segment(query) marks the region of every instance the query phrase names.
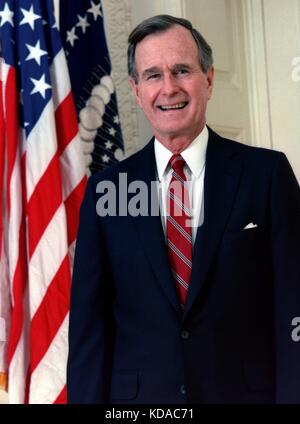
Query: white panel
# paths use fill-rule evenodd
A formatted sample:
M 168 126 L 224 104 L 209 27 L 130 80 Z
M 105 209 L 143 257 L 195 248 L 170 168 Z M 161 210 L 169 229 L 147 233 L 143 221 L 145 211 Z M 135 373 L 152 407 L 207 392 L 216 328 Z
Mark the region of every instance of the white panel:
M 238 21 L 239 19 L 236 1 L 228 0 L 195 0 L 189 0 L 185 2 L 185 15 L 204 36 L 208 41 L 212 48 L 214 53 L 214 63 L 216 74 L 216 81 L 220 81 L 230 85 L 234 85 L 240 89 L 241 80 L 240 73 L 240 37 Z
M 193 24 L 208 40 L 215 53 L 215 67 L 217 71 L 230 72 L 232 68 L 231 64 L 232 38 L 230 20 L 230 10 L 227 9 L 232 5 L 225 0 L 213 0 L 209 2 L 206 0 L 189 0 L 185 2 L 185 10 L 186 18 L 190 20 Z M 216 26 L 211 24 L 216 20 Z
M 186 0 L 184 3 L 184 9 L 185 15 L 203 35 L 213 49 L 215 71 L 215 80 L 213 96 L 208 106 L 207 119 L 209 124 L 215 128 L 221 128 L 225 136 L 226 128 L 237 129 L 235 130 L 228 130 L 227 133 L 242 141 L 253 144 L 250 133 L 249 103 L 247 85 L 247 69 L 245 65 L 244 36 L 242 5 L 240 0 Z
M 238 128 L 226 126 L 216 125 L 211 125 L 211 128 L 216 132 L 225 138 L 234 139 L 240 140 L 245 138 L 245 132 L 242 128 Z
M 272 148 L 272 132 L 270 108 L 270 103 L 269 88 L 267 74 L 267 65 L 265 35 L 265 27 L 263 9 L 261 0 L 242 0 L 243 10 L 243 17 L 245 32 L 245 54 L 248 83 L 247 81 L 250 111 L 250 130 L 251 138 L 256 146 Z
M 156 13 L 159 14 L 168 14 L 179 17 L 183 16 L 183 4 L 182 0 L 157 0 L 156 2 L 155 0 L 156 8 Z
M 135 26 L 144 19 L 158 14 L 168 14 L 176 16 L 182 16 L 182 11 L 183 7 L 182 4 L 182 0 L 151 0 L 153 1 L 145 0 L 131 0 L 132 16 L 132 23 L 133 27 Z
M 299 10 L 299 0 L 289 0 L 287 3 L 280 0 L 263 0 L 266 38 L 267 62 L 267 68 L 270 91 L 270 103 L 273 145 L 274 149 L 283 151 L 288 156 L 300 183 L 300 121 L 299 117 L 300 111 L 300 81 L 294 81 L 292 78 L 292 60 L 300 55 Z

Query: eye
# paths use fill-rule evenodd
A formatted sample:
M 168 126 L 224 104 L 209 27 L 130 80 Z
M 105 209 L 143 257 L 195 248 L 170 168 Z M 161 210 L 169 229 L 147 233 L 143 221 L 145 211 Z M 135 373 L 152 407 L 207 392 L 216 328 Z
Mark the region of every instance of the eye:
M 149 75 L 148 74 L 147 80 L 153 80 L 159 78 L 160 74 L 158 73 L 154 73 Z
M 176 69 L 175 74 L 180 75 L 184 75 L 189 73 L 189 71 L 185 68 L 181 68 L 177 70 Z

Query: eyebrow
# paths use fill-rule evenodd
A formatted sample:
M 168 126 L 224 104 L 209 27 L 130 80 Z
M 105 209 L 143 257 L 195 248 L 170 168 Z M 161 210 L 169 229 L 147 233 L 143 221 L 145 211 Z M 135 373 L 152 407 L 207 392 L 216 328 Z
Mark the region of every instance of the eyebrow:
M 179 70 L 177 69 L 182 69 L 182 68 L 190 70 L 192 69 L 192 66 L 186 63 L 178 63 L 180 64 L 175 64 L 172 69 L 174 71 Z
M 161 71 L 160 68 L 156 67 L 151 67 L 147 69 L 142 73 L 142 78 L 144 78 L 152 74 L 159 73 Z
M 142 76 L 142 78 L 145 78 L 150 75 L 161 72 L 161 68 L 157 67 L 151 67 L 143 71 Z M 177 69 L 182 69 L 182 68 L 190 70 L 192 68 L 189 64 L 185 63 L 178 63 L 180 64 L 175 64 L 171 69 L 172 72 L 179 70 Z

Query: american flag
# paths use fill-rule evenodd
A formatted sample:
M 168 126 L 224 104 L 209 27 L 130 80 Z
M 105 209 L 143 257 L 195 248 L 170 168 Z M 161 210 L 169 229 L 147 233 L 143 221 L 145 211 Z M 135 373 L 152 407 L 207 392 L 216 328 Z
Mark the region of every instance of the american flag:
M 78 115 L 79 131 L 85 156 L 86 165 L 92 173 L 102 170 L 122 159 L 124 155 L 124 148 L 116 95 L 109 54 L 105 37 L 103 8 L 100 0 L 62 0 L 60 4 L 60 31 L 64 48 L 66 52 L 73 94 Z
M 0 0 L 0 81 L 0 125 L 0 188 L 1 192 L 0 227 L 1 254 L 0 269 L 0 325 L 2 329 L 2 342 L 0 330 L 0 372 L 8 370 L 8 390 L 10 403 L 66 403 L 66 374 L 69 297 L 73 254 L 80 206 L 86 182 L 85 170 L 78 132 L 76 113 L 71 93 L 66 61 L 54 17 L 53 0 Z

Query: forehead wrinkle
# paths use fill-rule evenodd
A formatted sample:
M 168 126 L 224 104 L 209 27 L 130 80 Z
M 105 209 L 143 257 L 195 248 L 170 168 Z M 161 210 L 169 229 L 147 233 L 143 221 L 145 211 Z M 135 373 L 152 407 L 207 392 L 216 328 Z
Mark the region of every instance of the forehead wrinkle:
M 177 63 L 175 64 L 170 66 L 168 65 L 165 67 L 172 73 L 177 70 L 183 68 L 188 69 L 192 69 L 192 67 L 190 64 L 186 63 Z M 163 67 L 156 66 L 152 66 L 152 67 L 145 69 L 142 74 L 142 77 L 144 77 L 150 74 L 163 72 Z

